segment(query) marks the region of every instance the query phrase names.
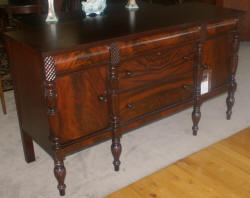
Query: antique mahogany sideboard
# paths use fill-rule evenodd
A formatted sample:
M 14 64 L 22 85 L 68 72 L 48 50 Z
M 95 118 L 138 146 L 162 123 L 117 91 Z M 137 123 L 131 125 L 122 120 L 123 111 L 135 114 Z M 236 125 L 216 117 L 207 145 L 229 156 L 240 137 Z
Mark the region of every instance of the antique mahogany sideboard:
M 120 163 L 119 157 L 122 149 L 120 138 L 123 133 L 193 105 L 193 134 L 197 135 L 199 121 L 201 116 L 200 107 L 204 100 L 228 91 L 227 104 L 227 119 L 230 119 L 234 102 L 234 93 L 236 89 L 235 75 L 237 67 L 238 58 L 237 54 L 239 46 L 238 24 L 243 12 L 199 3 L 192 3 L 167 7 L 154 4 L 140 3 L 140 9 L 136 11 L 129 11 L 120 4 L 109 4 L 103 16 L 91 17 L 85 17 L 81 11 L 76 11 L 59 16 L 60 20 L 55 24 L 44 24 L 44 17 L 23 18 L 22 24 L 27 27 L 20 31 L 6 33 L 5 37 L 14 85 L 17 108 L 26 162 L 31 162 L 35 160 L 33 145 L 33 139 L 53 157 L 55 163 L 54 174 L 58 181 L 58 188 L 61 195 L 65 195 L 65 187 L 64 180 L 66 172 L 63 160 L 66 155 L 99 142 L 112 138 L 111 150 L 114 157 L 114 167 L 118 172 Z M 207 78 L 207 90 L 201 95 L 201 82 Z

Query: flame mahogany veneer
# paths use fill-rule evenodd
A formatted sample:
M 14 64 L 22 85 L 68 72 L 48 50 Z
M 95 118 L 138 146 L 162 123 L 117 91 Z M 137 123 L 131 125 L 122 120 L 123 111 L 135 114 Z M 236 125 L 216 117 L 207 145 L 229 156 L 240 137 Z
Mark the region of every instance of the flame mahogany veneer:
M 119 158 L 122 149 L 120 138 L 123 133 L 171 114 L 193 105 L 193 135 L 197 134 L 199 121 L 201 116 L 200 107 L 204 100 L 228 91 L 227 104 L 227 118 L 230 119 L 234 102 L 234 93 L 236 88 L 235 75 L 237 69 L 239 41 L 237 30 L 240 16 L 244 13 L 235 10 L 220 8 L 199 3 L 192 3 L 169 7 L 140 3 L 140 10 L 128 12 L 121 4 L 110 4 L 104 14 L 95 18 L 86 18 L 82 13 L 77 11 L 59 16 L 60 21 L 56 24 L 45 24 L 42 17 L 27 17 L 20 20 L 24 27 L 22 31 L 10 32 L 5 34 L 5 38 L 14 82 L 16 102 L 25 157 L 26 161 L 30 162 L 35 160 L 33 145 L 33 139 L 54 158 L 55 165 L 54 172 L 58 182 L 58 188 L 61 195 L 65 195 L 65 187 L 64 180 L 66 173 L 63 161 L 66 155 L 107 139 L 112 139 L 111 151 L 114 157 L 114 163 L 115 170 L 119 170 L 120 162 Z M 205 70 L 211 70 L 211 88 L 207 94 L 200 96 L 202 75 Z

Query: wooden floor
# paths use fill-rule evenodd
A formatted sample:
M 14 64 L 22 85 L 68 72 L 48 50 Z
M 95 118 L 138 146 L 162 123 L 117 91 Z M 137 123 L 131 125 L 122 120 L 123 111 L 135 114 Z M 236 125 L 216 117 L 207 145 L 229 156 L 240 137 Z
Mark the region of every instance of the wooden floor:
M 186 158 L 177 162 L 174 164 L 161 170 L 106 197 L 107 198 L 250 198 L 250 128 L 248 128 L 227 139 L 217 143 Z

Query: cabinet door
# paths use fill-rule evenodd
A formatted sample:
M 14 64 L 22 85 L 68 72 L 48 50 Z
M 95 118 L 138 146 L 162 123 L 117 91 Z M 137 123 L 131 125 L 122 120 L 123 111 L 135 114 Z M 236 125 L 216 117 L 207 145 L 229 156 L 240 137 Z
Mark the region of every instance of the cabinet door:
M 210 76 L 209 80 L 211 84 L 211 90 L 213 90 L 222 86 L 229 82 L 229 74 L 230 58 L 232 51 L 232 35 L 230 34 L 225 34 L 227 35 L 223 35 L 207 40 L 204 45 L 203 64 L 207 66 L 211 76 Z
M 56 84 L 58 96 L 58 105 L 60 120 L 60 132 L 62 141 L 64 142 L 76 139 L 90 134 L 106 128 L 108 127 L 109 118 L 108 113 L 108 106 L 105 100 L 105 92 L 107 88 L 107 79 L 106 66 L 100 66 L 85 70 L 71 73 L 64 76 L 58 77 Z

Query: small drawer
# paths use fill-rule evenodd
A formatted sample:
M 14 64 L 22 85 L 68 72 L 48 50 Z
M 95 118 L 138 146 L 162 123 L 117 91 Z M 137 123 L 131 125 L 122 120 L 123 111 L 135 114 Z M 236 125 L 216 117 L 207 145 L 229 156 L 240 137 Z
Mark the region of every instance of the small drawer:
M 194 60 L 195 54 L 194 49 L 194 45 L 188 45 L 186 46 L 169 50 L 156 50 L 148 54 L 144 54 L 133 59 L 127 60 L 121 63 L 119 70 L 119 90 L 128 90 L 139 86 L 143 86 L 158 81 L 165 80 L 174 76 L 188 72 L 193 71 L 194 65 Z
M 123 122 L 134 119 L 139 116 L 159 110 L 162 108 L 175 104 L 180 103 L 184 100 L 192 97 L 194 87 L 193 78 L 193 72 L 189 72 L 173 79 L 167 81 L 162 84 L 153 86 L 146 89 L 140 89 L 120 94 L 119 97 L 119 108 L 121 121 Z
M 207 35 L 208 37 L 217 35 L 218 34 L 223 33 L 227 33 L 236 29 L 237 27 L 237 25 L 238 19 L 228 19 L 226 20 L 214 23 L 212 23 L 208 24 L 206 30 L 207 28 Z
M 54 57 L 55 61 L 56 68 L 56 72 L 64 72 L 77 70 L 81 68 L 87 68 L 93 66 L 91 65 L 100 64 L 107 64 L 109 60 L 109 47 L 107 46 L 102 46 L 98 47 L 94 47 L 77 51 L 73 51 L 73 52 L 61 55 L 57 55 Z

